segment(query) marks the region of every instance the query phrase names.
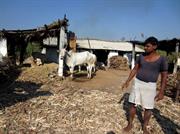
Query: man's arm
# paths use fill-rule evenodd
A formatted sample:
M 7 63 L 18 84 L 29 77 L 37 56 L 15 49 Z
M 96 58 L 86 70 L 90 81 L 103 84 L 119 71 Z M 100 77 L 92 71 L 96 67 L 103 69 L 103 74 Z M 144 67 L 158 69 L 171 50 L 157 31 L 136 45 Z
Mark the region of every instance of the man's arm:
M 156 95 L 155 100 L 158 101 L 163 99 L 164 95 L 164 90 L 166 86 L 167 78 L 167 73 L 168 75 L 167 71 L 165 72 L 161 72 L 161 84 L 159 93 Z
M 129 85 L 129 83 L 137 73 L 137 72 L 139 68 L 139 64 L 136 64 L 135 66 L 130 73 L 128 78 L 124 84 L 123 84 L 122 88 L 127 88 Z

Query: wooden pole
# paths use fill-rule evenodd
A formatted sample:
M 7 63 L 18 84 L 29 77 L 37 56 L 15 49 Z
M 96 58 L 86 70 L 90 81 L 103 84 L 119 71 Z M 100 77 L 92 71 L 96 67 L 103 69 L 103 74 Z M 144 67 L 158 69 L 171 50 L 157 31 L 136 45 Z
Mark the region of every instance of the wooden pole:
M 177 65 L 178 59 L 179 47 L 179 42 L 177 42 L 176 45 L 176 51 L 175 49 L 176 55 L 176 63 L 174 64 L 174 68 L 173 73 L 176 73 L 177 71 Z
M 93 53 L 91 47 L 90 43 L 89 38 L 87 38 L 89 47 L 91 53 Z
M 24 60 L 24 55 L 26 51 L 27 44 L 27 40 L 26 42 L 24 37 L 21 37 L 20 48 L 20 65 L 22 65 Z
M 8 57 L 9 57 L 12 64 L 15 65 L 16 65 L 16 60 L 15 47 L 16 49 L 15 44 L 18 42 L 13 41 L 15 40 L 11 38 L 7 38 L 7 44 L 9 47 L 8 53 Z
M 58 76 L 63 77 L 63 73 L 64 61 L 64 55 L 61 55 L 61 51 L 64 47 L 66 42 L 64 41 L 66 41 L 65 38 L 66 38 L 65 35 L 66 34 L 65 31 L 64 27 L 61 27 L 60 31 L 59 40 L 59 45 L 58 43 L 59 47 L 59 63 L 58 72 Z
M 133 69 L 135 65 L 135 43 L 133 43 L 132 46 L 132 58 L 131 65 L 131 69 Z

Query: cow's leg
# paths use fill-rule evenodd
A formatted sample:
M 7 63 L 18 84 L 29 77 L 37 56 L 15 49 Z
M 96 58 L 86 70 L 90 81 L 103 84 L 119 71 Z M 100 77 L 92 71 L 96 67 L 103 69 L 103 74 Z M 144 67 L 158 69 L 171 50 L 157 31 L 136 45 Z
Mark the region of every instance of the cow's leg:
M 71 76 L 69 77 L 73 78 L 74 67 L 70 67 L 70 70 Z
M 90 77 L 89 72 L 89 66 L 85 67 L 87 68 L 87 78 L 89 78 Z
M 92 77 L 92 71 L 94 70 L 94 66 L 91 66 L 91 79 Z
M 96 71 L 95 65 L 93 65 L 92 69 L 93 67 L 93 73 L 97 72 Z
M 79 72 L 81 71 L 81 65 L 78 66 Z
M 92 73 L 92 65 L 90 65 L 89 68 L 89 79 L 91 79 Z

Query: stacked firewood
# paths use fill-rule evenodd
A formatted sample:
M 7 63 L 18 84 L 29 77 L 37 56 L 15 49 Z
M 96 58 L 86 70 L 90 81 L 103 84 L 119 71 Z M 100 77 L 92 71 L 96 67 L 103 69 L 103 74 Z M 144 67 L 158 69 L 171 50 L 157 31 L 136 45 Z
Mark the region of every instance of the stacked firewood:
M 121 56 L 114 56 L 110 58 L 110 63 L 109 68 L 113 69 L 122 70 L 128 70 L 129 69 L 128 60 L 125 58 Z
M 166 93 L 168 89 L 169 90 L 171 90 L 175 88 L 175 80 L 176 82 L 175 74 L 168 74 L 167 79 L 166 88 L 167 90 L 166 89 Z M 161 77 L 159 77 L 157 83 L 157 89 L 160 89 L 161 83 Z
M 180 81 L 179 83 L 180 79 L 180 72 L 176 72 L 178 73 L 168 74 L 167 78 L 167 82 L 166 87 L 165 94 L 174 98 L 176 102 L 177 100 L 177 102 L 179 101 L 180 87 Z M 159 91 L 161 84 L 161 80 L 159 76 L 157 84 L 157 88 Z
M 174 89 L 175 85 L 176 79 L 176 74 L 168 74 L 167 81 L 167 86 L 173 87 Z

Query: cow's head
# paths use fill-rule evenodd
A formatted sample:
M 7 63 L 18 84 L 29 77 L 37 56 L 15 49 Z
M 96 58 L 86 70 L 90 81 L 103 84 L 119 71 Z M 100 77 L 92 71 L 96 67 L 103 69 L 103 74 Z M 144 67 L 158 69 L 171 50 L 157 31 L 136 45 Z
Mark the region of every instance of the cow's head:
M 71 51 L 68 52 L 66 49 L 67 48 L 62 48 L 60 51 L 60 55 L 62 58 L 66 56 L 70 57 L 71 55 Z
M 66 49 L 64 48 L 63 47 L 60 51 L 60 56 L 63 57 L 64 57 L 66 53 Z

